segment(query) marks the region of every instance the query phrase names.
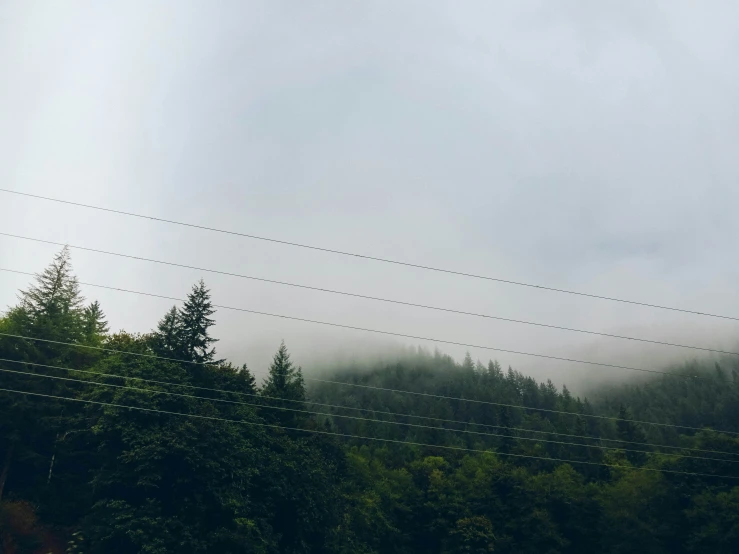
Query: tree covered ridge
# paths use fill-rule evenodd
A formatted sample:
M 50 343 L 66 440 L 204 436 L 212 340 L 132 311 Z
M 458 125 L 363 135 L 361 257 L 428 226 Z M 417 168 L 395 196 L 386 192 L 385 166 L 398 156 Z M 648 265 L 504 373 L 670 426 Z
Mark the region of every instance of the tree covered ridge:
M 738 364 L 733 360 L 690 364 L 674 371 L 706 378 L 691 381 L 665 376 L 640 385 L 601 387 L 589 400 L 497 364 L 474 362 L 468 355 L 461 364 L 440 353 L 422 352 L 360 371 L 353 367 L 337 371 L 328 379 L 360 385 L 352 387 L 323 382 L 306 388 L 301 368 L 294 364 L 284 343 L 278 347 L 265 382 L 259 385 L 245 364 L 238 365 L 216 358 L 212 301 L 203 281 L 196 283 L 182 306 L 169 309 L 149 334 L 111 333 L 101 306 L 82 299 L 67 250 L 63 250 L 0 320 L 0 332 L 57 342 L 0 337 L 0 357 L 25 363 L 2 362 L 0 368 L 27 374 L 1 372 L 4 388 L 48 395 L 44 398 L 0 392 L 0 552 L 261 552 L 265 553 L 576 552 L 739 552 L 739 482 L 725 477 L 739 477 L 739 438 L 709 428 L 739 433 Z M 338 439 L 337 434 L 381 438 L 388 442 L 351 438 Z M 84 382 L 34 377 L 31 373 L 76 379 Z M 644 425 L 645 420 L 695 428 Z M 87 373 L 58 370 L 33 364 L 74 368 Z M 52 397 L 67 397 L 99 404 L 63 401 Z M 709 475 L 702 477 L 656 471 L 661 470 Z M 142 408 L 133 411 L 109 404 Z

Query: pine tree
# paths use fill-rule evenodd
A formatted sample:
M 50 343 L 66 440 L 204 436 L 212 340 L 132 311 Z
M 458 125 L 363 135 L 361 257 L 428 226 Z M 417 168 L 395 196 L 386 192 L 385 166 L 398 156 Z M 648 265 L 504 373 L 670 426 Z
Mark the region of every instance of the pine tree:
M 277 397 L 290 400 L 301 401 L 305 401 L 305 388 L 301 367 L 295 367 L 292 363 L 284 341 L 283 341 L 273 359 L 273 361 L 269 369 L 269 376 L 265 381 L 262 393 L 266 396 Z
M 573 434 L 579 437 L 574 441 L 588 446 L 578 447 L 569 447 L 570 454 L 567 454 L 574 459 L 589 461 L 596 459 L 598 455 L 597 449 L 591 448 L 588 444 L 587 440 L 581 437 L 588 437 L 588 430 L 583 417 L 579 416 L 575 418 L 573 429 Z M 596 468 L 588 468 L 585 470 L 589 475 L 593 476 L 597 475 L 598 469 Z
M 500 427 L 499 432 L 501 436 L 498 451 L 502 453 L 510 453 L 513 449 L 515 445 L 515 439 L 513 438 L 514 432 L 512 429 L 511 419 L 511 415 L 508 407 L 503 406 L 499 408 L 499 412 L 498 419 Z
M 88 341 L 94 342 L 98 342 L 108 333 L 109 329 L 105 316 L 98 301 L 94 301 L 89 306 L 85 308 L 83 313 L 84 327 L 84 333 Z
M 154 350 L 161 356 L 177 359 L 184 355 L 182 345 L 182 326 L 180 313 L 175 305 L 173 306 L 158 323 L 157 328 L 153 335 Z
M 192 289 L 179 315 L 179 321 L 181 345 L 185 359 L 200 363 L 215 363 L 215 348 L 209 347 L 218 340 L 209 336 L 209 330 L 216 322 L 209 317 L 215 313 L 210 298 L 210 291 L 206 287 L 202 278 Z
M 466 372 L 473 373 L 474 371 L 475 366 L 473 361 L 469 352 L 467 352 L 464 358 L 462 365 L 462 369 L 466 371 Z
M 293 365 L 283 340 L 269 369 L 269 375 L 264 384 L 262 394 L 266 397 L 270 397 L 268 405 L 290 409 L 288 410 L 270 410 L 265 415 L 269 420 L 278 421 L 285 425 L 293 426 L 305 417 L 300 414 L 289 410 L 303 409 L 305 398 L 305 387 L 301 368 Z M 276 398 L 286 401 L 274 400 Z
M 642 428 L 634 422 L 629 411 L 622 404 L 619 409 L 619 413 L 617 423 L 617 427 L 618 435 L 624 443 L 624 449 L 632 448 L 631 443 L 637 442 L 642 443 L 646 442 L 646 436 Z M 646 460 L 646 454 L 639 452 L 627 452 L 626 456 L 634 465 L 642 465 Z
M 214 388 L 250 394 L 256 394 L 258 390 L 255 379 L 245 363 L 241 367 L 233 365 L 231 362 L 223 362 L 217 365 L 208 366 L 208 370 L 211 380 L 208 385 Z
M 240 383 L 242 391 L 252 393 L 257 391 L 256 380 L 251 372 L 248 368 L 246 362 L 238 369 L 237 374 L 238 382 Z
M 48 339 L 69 342 L 76 342 L 83 338 L 84 328 L 84 311 L 82 307 L 84 299 L 81 295 L 77 278 L 73 275 L 69 249 L 65 247 L 42 273 L 36 276 L 36 284 L 19 294 L 20 305 L 9 314 L 21 328 L 23 332 L 35 336 L 42 336 Z
M 54 257 L 52 262 L 41 274 L 37 275 L 35 284 L 19 294 L 19 305 L 10 310 L 3 322 L 3 329 L 13 334 L 43 339 L 48 342 L 35 341 L 13 338 L 0 340 L 0 356 L 19 361 L 26 361 L 44 364 L 65 365 L 79 369 L 87 368 L 95 353 L 61 343 L 85 343 L 84 308 L 78 282 L 72 271 L 69 249 L 65 248 Z M 70 406 L 64 407 L 52 397 L 66 397 L 74 394 L 74 389 L 66 382 L 15 374 L 3 376 L 3 385 L 12 390 L 20 390 L 53 396 L 42 403 L 17 396 L 7 396 L 0 399 L 0 446 L 1 458 L 0 481 L 21 482 L 35 477 L 44 465 L 48 472 L 48 461 L 53 450 L 54 438 L 74 415 L 78 408 Z M 23 369 L 20 365 L 13 369 Z
M 488 364 L 488 375 L 495 380 L 499 380 L 503 378 L 503 373 L 500 365 L 498 361 L 494 361 L 490 360 Z
M 572 411 L 576 408 L 577 404 L 573 399 L 571 394 L 565 383 L 562 388 L 561 403 L 563 411 Z
M 726 378 L 724 372 L 722 368 L 718 363 L 719 362 L 714 362 L 714 366 L 715 370 L 716 378 L 718 382 L 725 382 Z

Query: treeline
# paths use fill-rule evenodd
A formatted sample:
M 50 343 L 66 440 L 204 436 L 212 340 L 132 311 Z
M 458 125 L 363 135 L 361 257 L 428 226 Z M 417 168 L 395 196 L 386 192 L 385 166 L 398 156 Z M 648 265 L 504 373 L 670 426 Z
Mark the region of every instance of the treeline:
M 151 333 L 110 333 L 101 305 L 83 301 L 65 249 L 0 319 L 0 540 L 0 553 L 84 552 L 89 553 L 416 553 L 739 552 L 739 434 L 738 364 L 730 360 L 705 365 L 697 362 L 640 386 L 605 387 L 583 399 L 498 364 L 474 362 L 469 356 L 460 365 L 446 355 L 422 353 L 371 368 L 339 370 L 329 378 L 356 386 L 322 383 L 308 388 L 283 343 L 277 350 L 265 381 L 258 384 L 247 367 L 218 358 L 212 333 L 214 311 L 206 285 L 197 282 L 183 305 L 167 311 Z M 646 425 L 649 420 L 683 427 Z
M 691 454 L 691 449 L 731 449 L 734 443 L 730 433 L 739 434 L 739 387 L 735 386 L 739 360 L 726 360 L 727 370 L 715 362 L 713 373 L 694 362 L 642 385 L 613 385 L 596 390 L 593 404 L 586 398 L 574 397 L 565 385 L 559 391 L 550 380 L 542 384 L 510 367 L 505 372 L 494 360 L 485 365 L 467 355 L 461 365 L 437 351 L 433 354 L 421 351 L 393 364 L 381 364 L 369 370 L 350 369 L 336 374 L 332 380 L 346 384 L 321 384 L 311 389 L 311 398 L 318 403 L 341 398 L 341 404 L 362 412 L 363 419 L 341 417 L 354 412 L 338 409 L 331 410 L 334 425 L 344 433 L 365 434 L 391 439 L 476 449 L 492 448 L 500 455 L 513 454 L 564 458 L 598 465 L 610 459 L 608 451 L 623 450 L 628 462 L 642 464 L 648 459 L 672 466 L 676 445 Z M 705 467 L 697 463 L 682 463 L 671 469 L 709 473 L 731 471 L 732 464 L 715 464 Z M 604 467 L 587 468 L 583 462 L 575 469 L 591 477 L 603 475 Z M 712 432 L 710 428 L 724 430 L 730 434 Z M 409 395 L 400 391 L 421 393 Z

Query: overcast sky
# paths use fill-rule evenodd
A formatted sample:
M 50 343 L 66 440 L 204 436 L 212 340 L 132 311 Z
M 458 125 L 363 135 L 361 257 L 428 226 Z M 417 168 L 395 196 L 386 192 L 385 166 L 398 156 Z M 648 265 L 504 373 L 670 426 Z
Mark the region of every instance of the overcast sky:
M 304 243 L 546 285 L 739 316 L 739 259 L 736 255 L 739 195 L 739 3 L 733 1 L 349 2 L 22 2 L 0 3 L 0 182 L 2 187 Z M 117 216 L 0 193 L 0 231 L 268 278 L 521 319 L 719 347 L 734 347 L 738 323 L 685 315 L 438 274 Z M 80 280 L 174 296 L 184 296 L 193 282 L 204 277 L 216 303 L 442 339 L 607 362 L 655 366 L 668 357 L 693 357 L 690 351 L 664 347 L 632 348 L 628 342 L 401 307 L 75 251 L 72 257 Z M 385 338 L 261 316 L 220 311 L 216 333 L 220 353 L 261 373 L 283 337 L 299 363 L 313 370 L 328 353 L 388 348 Z M 173 303 L 84 287 L 86 297 L 100 299 L 114 330 L 148 331 Z M 0 236 L 0 267 L 39 272 L 59 248 Z M 470 348 L 474 358 L 494 358 L 537 376 L 572 381 L 575 366 Z M 12 304 L 28 277 L 0 273 L 0 307 Z M 465 347 L 437 346 L 460 360 Z M 434 342 L 397 341 L 434 348 Z M 576 367 L 599 375 L 608 370 Z

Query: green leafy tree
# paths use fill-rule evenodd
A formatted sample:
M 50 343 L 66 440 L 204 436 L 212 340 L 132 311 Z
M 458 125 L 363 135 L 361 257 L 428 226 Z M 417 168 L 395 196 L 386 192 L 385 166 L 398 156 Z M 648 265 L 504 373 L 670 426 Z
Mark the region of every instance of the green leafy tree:
M 495 536 L 491 522 L 484 516 L 473 516 L 460 519 L 456 522 L 450 534 L 450 547 L 449 552 L 477 554 L 486 554 L 494 551 Z
M 692 531 L 688 540 L 688 552 L 711 552 L 717 554 L 729 554 L 739 552 L 739 487 L 734 487 L 730 491 L 715 493 L 707 491 L 697 495 L 693 500 L 692 505 L 686 512 Z
M 600 530 L 602 541 L 601 551 L 616 554 L 623 554 L 635 552 L 648 552 L 656 554 L 667 554 L 675 551 L 670 542 L 675 538 L 678 529 L 673 518 L 679 516 L 678 505 L 663 476 L 657 472 L 633 471 L 619 471 L 619 475 L 615 481 L 601 489 L 601 502 L 603 513 Z M 610 463 L 619 463 L 618 458 L 611 458 Z
M 261 450 L 266 441 L 262 428 L 247 424 L 260 422 L 253 409 L 242 405 L 232 415 L 235 423 L 217 420 L 220 416 L 214 405 L 207 400 L 158 394 L 170 387 L 146 385 L 152 391 L 121 389 L 95 388 L 85 397 L 91 400 L 158 410 L 168 413 L 142 411 L 104 407 L 93 427 L 99 459 L 91 481 L 94 494 L 89 514 L 85 519 L 83 531 L 91 552 L 150 553 L 181 552 L 251 552 L 267 551 L 272 538 L 263 512 L 252 505 L 249 492 L 255 475 L 260 471 Z M 160 381 L 187 383 L 191 376 L 186 368 L 174 363 L 115 354 L 99 365 L 101 374 L 140 376 Z M 130 338 L 131 347 L 147 348 L 143 339 Z M 203 417 L 197 418 L 173 415 L 178 413 Z

